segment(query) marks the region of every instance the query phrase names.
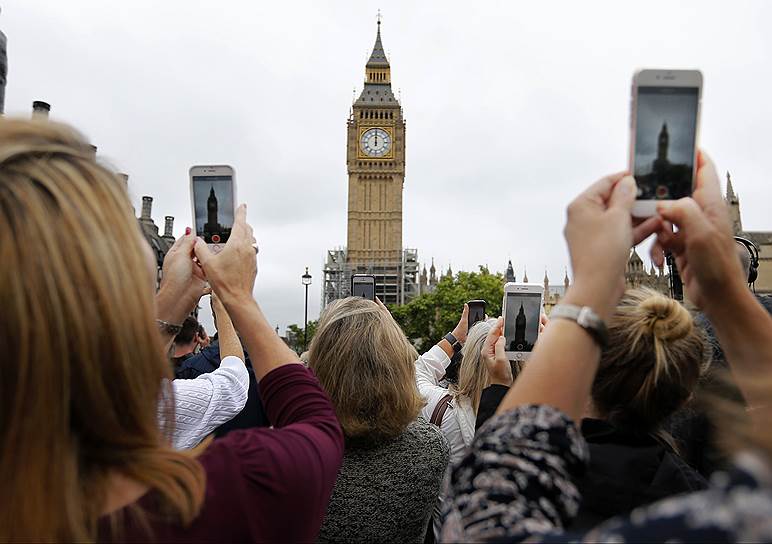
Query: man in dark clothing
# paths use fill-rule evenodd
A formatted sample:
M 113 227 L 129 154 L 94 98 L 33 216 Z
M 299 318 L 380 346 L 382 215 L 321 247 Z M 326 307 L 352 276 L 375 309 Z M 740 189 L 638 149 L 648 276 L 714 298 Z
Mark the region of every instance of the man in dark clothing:
M 268 427 L 270 424 L 266 415 L 259 395 L 256 378 L 248 355 L 245 350 L 245 363 L 249 376 L 249 384 L 247 401 L 242 411 L 229 421 L 218 427 L 214 432 L 216 437 L 221 437 L 233 430 L 255 427 Z M 197 354 L 185 360 L 175 368 L 175 379 L 193 379 L 203 374 L 212 372 L 220 366 L 219 342 L 213 341 L 209 346 L 203 349 Z
M 175 369 L 186 360 L 194 356 L 195 349 L 198 344 L 197 339 L 198 330 L 200 325 L 194 316 L 188 316 L 183 323 L 181 331 L 176 335 L 173 344 L 172 360 Z

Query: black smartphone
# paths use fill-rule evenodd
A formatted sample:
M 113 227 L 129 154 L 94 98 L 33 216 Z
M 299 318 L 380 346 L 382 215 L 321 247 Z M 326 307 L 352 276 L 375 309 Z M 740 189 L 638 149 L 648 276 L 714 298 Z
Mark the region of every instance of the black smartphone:
M 474 324 L 485 319 L 486 301 L 477 299 L 479 300 L 473 300 L 466 302 L 469 308 L 468 319 L 468 328 L 471 329 Z
M 351 280 L 351 296 L 364 298 L 370 300 L 375 301 L 375 278 L 373 275 L 359 274 L 353 274 Z

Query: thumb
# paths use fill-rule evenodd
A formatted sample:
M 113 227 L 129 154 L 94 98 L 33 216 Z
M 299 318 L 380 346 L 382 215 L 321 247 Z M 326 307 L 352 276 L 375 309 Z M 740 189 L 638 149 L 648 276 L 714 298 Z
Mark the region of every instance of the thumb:
M 662 218 L 687 231 L 696 230 L 707 222 L 700 208 L 692 198 L 687 197 L 673 202 L 660 202 L 657 206 L 657 211 Z
M 506 359 L 505 352 L 505 340 L 504 336 L 499 336 L 495 344 L 495 359 Z
M 209 249 L 205 241 L 200 238 L 196 238 L 193 248 L 194 253 L 200 264 L 204 267 L 207 263 L 214 255 Z
M 636 194 L 636 184 L 634 178 L 628 174 L 616 184 L 613 189 L 608 202 L 608 208 L 619 208 L 626 211 L 630 211 L 635 200 Z

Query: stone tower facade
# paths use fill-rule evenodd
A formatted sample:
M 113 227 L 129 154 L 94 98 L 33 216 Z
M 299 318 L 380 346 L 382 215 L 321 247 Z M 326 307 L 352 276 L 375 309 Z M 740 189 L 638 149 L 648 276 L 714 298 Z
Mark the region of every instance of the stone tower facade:
M 390 66 L 385 54 L 381 39 L 379 20 L 375 45 L 366 66 L 366 77 L 363 91 L 353 106 L 347 128 L 348 212 L 347 239 L 347 262 L 352 265 L 381 265 L 389 267 L 402 260 L 402 198 L 405 173 L 405 122 L 401 107 L 391 88 Z
M 386 304 L 404 304 L 423 290 L 431 290 L 436 279 L 419 275 L 417 249 L 403 248 L 402 229 L 403 188 L 405 176 L 405 122 L 401 106 L 391 88 L 391 69 L 382 44 L 380 17 L 374 47 L 365 67 L 365 78 L 363 90 L 352 106 L 347 124 L 346 157 L 348 180 L 347 221 L 347 246 L 328 250 L 324 270 L 323 307 L 331 301 L 349 295 L 351 276 L 355 274 L 369 274 L 375 277 L 376 296 Z

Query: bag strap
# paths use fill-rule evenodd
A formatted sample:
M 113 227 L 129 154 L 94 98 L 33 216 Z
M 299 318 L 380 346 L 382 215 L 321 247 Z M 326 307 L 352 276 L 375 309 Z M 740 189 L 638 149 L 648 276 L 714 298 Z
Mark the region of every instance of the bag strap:
M 441 398 L 437 404 L 431 416 L 430 423 L 438 427 L 440 427 L 445 413 L 447 409 L 452 398 L 452 394 L 447 394 Z

